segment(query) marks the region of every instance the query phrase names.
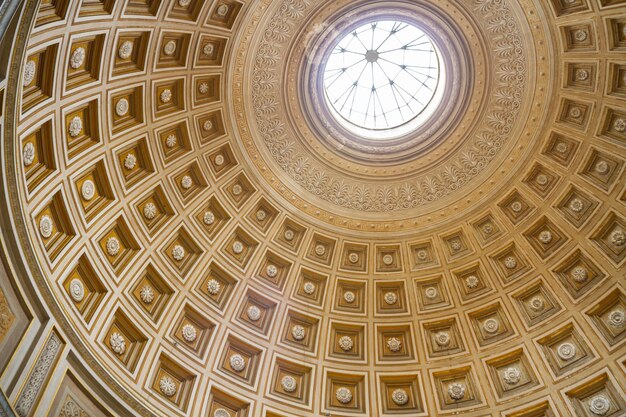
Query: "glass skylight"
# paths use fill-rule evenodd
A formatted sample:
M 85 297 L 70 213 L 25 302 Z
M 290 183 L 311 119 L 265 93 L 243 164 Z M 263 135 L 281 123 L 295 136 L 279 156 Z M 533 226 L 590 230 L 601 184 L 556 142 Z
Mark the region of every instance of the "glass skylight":
M 430 38 L 422 30 L 411 24 L 399 21 L 375 21 L 363 25 L 347 34 L 336 44 L 329 57 L 324 70 L 324 87 L 327 101 L 336 117 L 345 127 L 359 133 L 377 138 L 385 138 L 393 130 L 392 136 L 397 134 L 398 127 L 409 124 L 414 128 L 424 120 L 423 113 L 434 101 L 440 80 L 440 67 L 437 52 Z M 420 118 L 421 122 L 415 123 Z

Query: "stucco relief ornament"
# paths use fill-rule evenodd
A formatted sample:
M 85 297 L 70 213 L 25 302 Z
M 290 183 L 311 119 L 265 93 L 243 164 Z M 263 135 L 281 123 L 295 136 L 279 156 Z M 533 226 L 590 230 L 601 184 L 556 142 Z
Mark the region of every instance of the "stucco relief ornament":
M 533 311 L 538 312 L 543 311 L 545 307 L 545 300 L 541 297 L 537 296 L 532 298 L 529 302 L 529 306 Z
M 585 282 L 588 278 L 588 272 L 586 268 L 582 266 L 579 265 L 572 269 L 571 274 L 572 279 L 576 282 L 581 283 Z
M 399 388 L 395 390 L 394 390 L 392 394 L 392 399 L 394 403 L 400 406 L 404 405 L 408 402 L 409 398 L 407 392 L 403 389 Z
M 392 352 L 399 352 L 402 346 L 402 343 L 400 339 L 395 337 L 392 337 L 387 340 L 386 345 L 387 343 L 387 348 Z
M 230 415 L 228 411 L 222 408 L 217 408 L 219 409 L 216 409 L 213 415 L 213 417 L 230 417 Z
M 293 240 L 295 237 L 295 233 L 293 230 L 289 229 L 285 230 L 285 231 L 283 236 L 285 240 L 289 242 Z
M 488 333 L 493 334 L 498 332 L 500 325 L 498 320 L 494 318 L 488 318 L 483 324 L 483 329 Z
M 244 247 L 243 243 L 239 241 L 235 241 L 232 246 L 232 249 L 235 254 L 240 254 L 244 251 Z
M 25 65 L 24 70 L 23 83 L 23 87 L 28 87 L 34 80 L 36 72 L 36 65 L 35 61 L 31 60 L 29 60 Z
M 281 380 L 281 386 L 284 391 L 289 393 L 295 391 L 297 387 L 297 382 L 295 378 L 291 376 L 287 375 L 288 376 L 284 376 Z
M 346 335 L 344 335 L 339 339 L 338 343 L 340 347 L 343 351 L 349 351 L 353 349 L 354 343 L 351 337 Z
M 350 403 L 352 401 L 353 395 L 351 391 L 347 388 L 345 387 L 342 387 L 338 388 L 335 394 L 336 399 L 341 403 L 344 404 Z
M 226 4 L 223 3 L 219 5 L 216 11 L 217 16 L 222 17 L 226 17 L 230 9 L 230 7 Z
M 425 289 L 424 294 L 426 298 L 432 300 L 438 297 L 438 291 L 436 287 L 429 287 Z
M 169 40 L 164 46 L 163 51 L 166 56 L 172 56 L 176 53 L 177 46 L 176 42 L 173 40 Z
M 182 329 L 181 331 L 183 339 L 187 342 L 191 343 L 195 341 L 197 337 L 197 330 L 193 325 L 189 324 L 185 324 Z
M 206 211 L 203 216 L 203 220 L 204 224 L 208 226 L 212 225 L 215 221 L 215 214 L 211 211 Z
M 137 163 L 137 158 L 134 154 L 130 153 L 128 154 L 127 154 L 124 160 L 124 166 L 127 170 L 131 170 L 135 168 Z
M 178 2 L 179 6 L 183 7 L 187 7 L 188 6 L 191 4 L 191 0 L 178 0 Z
M 383 263 L 388 266 L 393 264 L 393 256 L 389 254 L 385 255 L 384 255 L 382 259 Z
M 623 310 L 616 309 L 609 313 L 608 318 L 608 324 L 613 327 L 617 328 L 621 328 L 626 326 L 626 314 Z
M 427 260 L 428 256 L 428 252 L 426 250 L 422 249 L 420 250 L 418 250 L 417 255 L 418 260 L 423 261 Z
M 462 248 L 462 243 L 460 239 L 452 239 L 454 240 L 450 241 L 450 246 L 453 251 L 456 252 L 460 251 Z
M 132 54 L 133 50 L 133 43 L 130 41 L 124 41 L 120 46 L 118 49 L 118 57 L 121 59 L 125 60 L 130 58 Z
M 274 278 L 277 276 L 278 272 L 278 269 L 275 265 L 269 264 L 266 269 L 266 273 L 270 278 Z
M 624 230 L 618 229 L 612 232 L 610 236 L 610 240 L 612 245 L 619 247 L 624 246 L 626 243 L 626 233 Z
M 451 399 L 455 401 L 459 401 L 465 397 L 466 389 L 466 388 L 465 384 L 457 382 L 453 383 L 448 386 L 448 394 Z
M 315 252 L 317 256 L 324 256 L 326 252 L 326 248 L 324 245 L 320 244 L 317 244 L 315 248 Z
M 177 261 L 182 261 L 185 257 L 186 253 L 184 247 L 180 245 L 175 245 L 173 249 L 172 250 L 172 257 Z
M 174 148 L 177 145 L 178 141 L 178 140 L 175 134 L 170 134 L 166 139 L 165 143 L 167 148 L 170 149 Z
M 128 99 L 124 98 L 123 98 L 119 100 L 118 100 L 115 107 L 115 111 L 117 116 L 121 117 L 127 115 L 129 110 L 129 103 Z
M 185 175 L 181 180 L 181 185 L 183 189 L 190 189 L 193 185 L 193 180 L 190 175 Z
M 310 295 L 314 293 L 316 289 L 316 285 L 311 282 L 308 282 L 303 285 L 303 290 L 306 294 Z
M 514 257 L 510 256 L 504 260 L 504 264 L 507 269 L 511 270 L 516 268 L 517 266 L 517 261 Z
M 27 142 L 23 147 L 22 154 L 23 162 L 24 166 L 28 167 L 33 164 L 35 157 L 35 147 L 33 143 L 29 142 Z
M 448 332 L 438 332 L 435 336 L 435 341 L 438 346 L 442 347 L 446 347 L 450 344 L 451 338 Z
M 571 117 L 575 119 L 582 117 L 583 113 L 580 107 L 572 107 L 569 112 L 570 117 Z
M 611 405 L 609 400 L 606 396 L 602 395 L 593 396 L 589 402 L 589 409 L 593 414 L 602 416 L 607 414 L 609 412 Z
M 536 177 L 536 181 L 538 185 L 543 186 L 547 185 L 549 181 L 548 177 L 544 174 L 538 174 Z
M 615 130 L 616 131 L 620 133 L 626 132 L 626 119 L 622 118 L 619 118 L 614 122 L 613 127 Z
M 261 311 L 258 306 L 252 305 L 247 310 L 247 315 L 249 319 L 253 321 L 257 321 L 260 319 L 261 315 Z
M 558 153 L 563 154 L 565 154 L 569 149 L 569 147 L 567 143 L 563 142 L 558 142 L 555 147 L 555 149 Z
M 246 369 L 246 362 L 243 357 L 240 354 L 236 353 L 235 354 L 230 356 L 229 363 L 230 363 L 230 367 L 237 372 L 240 372 Z
M 208 131 L 212 130 L 213 126 L 213 125 L 212 121 L 208 120 L 203 123 L 203 129 L 204 131 Z
M 240 184 L 236 184 L 232 187 L 232 191 L 233 195 L 238 196 L 242 194 L 243 190 L 242 186 Z
M 557 355 L 563 360 L 568 361 L 572 359 L 576 356 L 576 348 L 574 344 L 567 342 L 565 342 L 558 346 L 557 351 Z
M 579 69 L 577 69 L 575 75 L 577 80 L 580 81 L 586 81 L 589 77 L 589 71 L 581 68 Z
M 265 210 L 259 209 L 256 213 L 256 219 L 261 222 L 262 222 L 267 219 L 267 213 Z
M 608 173 L 610 169 L 609 165 L 606 161 L 602 160 L 601 160 L 596 163 L 594 169 L 595 167 L 596 172 L 600 173 L 600 174 L 604 175 L 608 174 Z
M 215 165 L 218 166 L 218 167 L 223 165 L 225 161 L 225 159 L 223 155 L 221 154 L 219 154 L 215 156 L 214 161 Z
M 215 50 L 215 45 L 212 43 L 208 43 L 204 45 L 203 50 L 203 54 L 206 56 L 212 56 Z
M 93 199 L 95 195 L 96 190 L 94 182 L 91 180 L 85 180 L 82 185 L 81 188 L 81 193 L 82 197 L 85 201 L 89 201 Z
M 350 263 L 354 264 L 358 263 L 359 259 L 359 255 L 357 253 L 353 252 L 349 254 L 348 259 Z
M 52 236 L 53 230 L 53 223 L 52 218 L 48 215 L 44 215 L 40 218 L 39 223 L 39 231 L 41 235 L 44 239 L 46 239 Z
M 76 69 L 80 68 L 83 64 L 85 59 L 86 53 L 85 49 L 82 47 L 78 47 L 73 51 L 71 56 L 70 59 L 70 65 L 72 69 Z
M 579 42 L 583 42 L 584 41 L 588 38 L 588 34 L 586 30 L 580 29 L 576 31 L 575 30 L 574 36 L 575 40 Z
M 82 282 L 78 279 L 72 279 L 69 286 L 69 293 L 71 297 L 74 301 L 78 303 L 81 302 L 84 298 L 85 294 L 85 290 Z
M 485 223 L 482 228 L 484 233 L 487 235 L 489 235 L 493 233 L 495 229 L 492 223 Z
M 140 290 L 140 298 L 143 303 L 147 304 L 151 304 L 154 300 L 155 296 L 154 291 L 151 286 L 147 285 L 144 285 Z
M 106 247 L 107 254 L 110 256 L 115 256 L 119 254 L 121 247 L 119 240 L 115 237 L 111 237 L 109 238 L 108 238 L 105 245 Z
M 510 385 L 515 385 L 519 383 L 523 375 L 521 371 L 521 370 L 516 367 L 509 367 L 503 371 L 502 376 L 506 383 Z
M 123 336 L 119 333 L 115 332 L 111 334 L 109 342 L 112 350 L 115 354 L 121 355 L 125 353 L 126 347 L 125 340 Z
M 306 331 L 304 327 L 300 325 L 296 325 L 292 327 L 291 332 L 292 336 L 295 340 L 300 341 L 304 339 L 305 337 Z
M 389 305 L 392 305 L 396 303 L 397 301 L 397 297 L 396 293 L 392 292 L 387 292 L 386 294 L 385 292 L 384 298 L 385 302 Z
M 156 218 L 157 212 L 158 211 L 156 206 L 154 203 L 148 202 L 143 208 L 143 213 L 144 217 L 148 220 L 152 220 Z
M 522 212 L 521 211 L 523 207 L 522 203 L 518 201 L 513 201 L 515 202 L 511 203 L 511 210 L 516 213 Z
M 162 394 L 166 396 L 167 397 L 171 397 L 175 395 L 177 391 L 177 389 L 176 385 L 173 380 L 169 377 L 162 377 L 159 382 L 159 388 Z
M 160 99 L 162 103 L 168 103 L 171 101 L 172 97 L 172 91 L 169 89 L 164 89 L 160 94 Z
M 478 287 L 479 283 L 479 278 L 474 275 L 469 275 L 465 280 L 466 287 L 469 289 L 474 289 Z
M 212 279 L 207 282 L 207 290 L 209 294 L 214 295 L 218 294 L 221 288 L 221 284 L 216 280 Z
M 343 296 L 344 300 L 348 303 L 350 304 L 354 302 L 356 298 L 355 294 L 351 291 L 346 291 Z
M 570 202 L 569 207 L 571 211 L 575 213 L 579 213 L 583 211 L 584 207 L 584 202 L 579 198 L 573 198 Z
M 201 94 L 205 94 L 208 93 L 209 89 L 209 85 L 205 82 L 204 82 L 199 85 L 199 90 Z
M 76 116 L 71 119 L 71 120 L 68 127 L 68 131 L 71 137 L 78 137 L 81 133 L 83 130 L 83 122 L 81 118 L 82 117 Z

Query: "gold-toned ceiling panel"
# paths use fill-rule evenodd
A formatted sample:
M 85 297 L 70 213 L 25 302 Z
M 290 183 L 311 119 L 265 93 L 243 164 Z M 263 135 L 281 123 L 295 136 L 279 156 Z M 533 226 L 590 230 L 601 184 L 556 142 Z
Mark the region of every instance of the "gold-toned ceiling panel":
M 91 367 L 90 371 L 138 414 L 231 417 L 255 416 L 388 415 L 618 416 L 626 413 L 626 291 L 624 267 L 626 256 L 626 136 L 625 2 L 616 0 L 392 2 L 387 7 L 427 8 L 464 38 L 458 48 L 473 64 L 463 80 L 466 103 L 441 124 L 437 138 L 393 161 L 366 161 L 346 152 L 330 153 L 333 139 L 316 137 L 324 125 L 311 121 L 302 74 L 309 41 L 326 29 L 321 24 L 360 2 L 196 0 L 94 1 L 28 3 L 22 18 L 24 56 L 16 56 L 5 89 L 5 147 L 3 155 L 15 230 L 2 230 L 7 241 L 15 239 L 43 301 L 65 343 Z M 68 400 L 90 402 L 75 388 L 81 381 L 67 374 L 52 405 L 41 401 L 41 410 L 57 409 Z M 5 312 L 0 341 L 16 322 Z M 23 399 L 20 382 L 9 395 L 15 405 Z M 314 171 L 315 163 L 329 172 Z

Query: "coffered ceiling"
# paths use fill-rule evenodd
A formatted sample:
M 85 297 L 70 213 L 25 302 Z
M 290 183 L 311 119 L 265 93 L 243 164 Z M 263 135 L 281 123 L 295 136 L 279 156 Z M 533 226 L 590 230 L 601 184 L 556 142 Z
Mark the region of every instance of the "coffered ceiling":
M 626 173 L 626 3 L 622 0 L 273 0 L 26 0 L 5 36 L 6 78 L 2 83 L 3 273 L 0 282 L 0 386 L 16 416 L 104 416 L 119 415 L 245 417 L 444 415 L 492 416 L 626 416 Z M 446 72 L 445 93 L 433 116 L 415 131 L 383 143 L 355 137 L 332 118 L 321 85 L 324 54 L 356 22 L 388 16 L 410 19 L 430 33 Z

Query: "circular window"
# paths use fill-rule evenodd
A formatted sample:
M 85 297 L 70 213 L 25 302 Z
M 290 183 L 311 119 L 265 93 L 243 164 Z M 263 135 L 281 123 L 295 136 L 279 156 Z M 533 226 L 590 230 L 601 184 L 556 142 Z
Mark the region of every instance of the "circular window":
M 373 139 L 384 139 L 393 138 L 415 129 L 431 116 L 441 99 L 444 74 L 435 45 L 426 33 L 412 24 L 395 20 L 382 20 L 369 22 L 351 31 L 335 44 L 327 59 L 323 72 L 325 98 L 332 114 L 345 128 L 362 137 Z

